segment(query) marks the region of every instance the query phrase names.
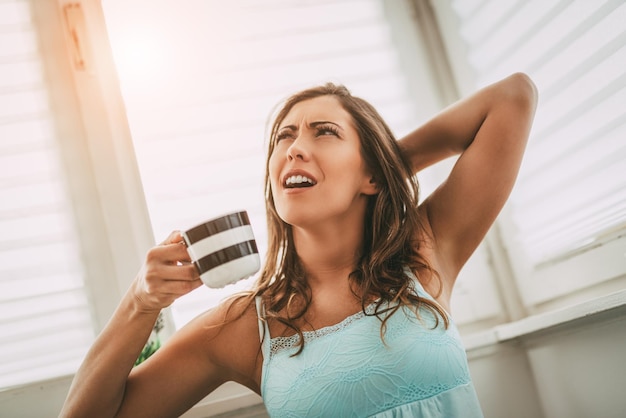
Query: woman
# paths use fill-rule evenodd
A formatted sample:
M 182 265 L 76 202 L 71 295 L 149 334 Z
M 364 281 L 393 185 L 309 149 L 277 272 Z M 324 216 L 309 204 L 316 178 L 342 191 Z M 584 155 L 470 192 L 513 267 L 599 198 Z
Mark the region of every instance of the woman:
M 146 362 L 133 368 L 160 310 L 202 284 L 177 231 L 148 252 L 144 265 L 111 320 L 93 345 L 74 381 L 61 416 L 178 416 L 225 381 L 236 381 L 263 395 L 271 416 L 379 416 L 473 417 L 481 414 L 457 332 L 449 317 L 451 295 L 457 274 L 483 238 L 508 197 L 520 165 L 536 105 L 536 88 L 526 75 L 514 74 L 449 107 L 398 142 L 373 108 L 341 87 L 328 85 L 302 92 L 290 98 L 276 117 L 271 134 L 265 184 L 270 241 L 265 266 L 253 291 L 232 298 L 188 324 Z M 461 154 L 446 181 L 419 205 L 414 173 L 445 158 Z

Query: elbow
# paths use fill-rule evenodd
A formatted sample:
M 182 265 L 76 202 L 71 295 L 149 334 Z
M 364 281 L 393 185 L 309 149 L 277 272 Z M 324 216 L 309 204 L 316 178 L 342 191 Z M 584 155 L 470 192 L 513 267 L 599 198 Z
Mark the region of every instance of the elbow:
M 516 103 L 534 112 L 538 101 L 538 90 L 532 79 L 526 74 L 522 72 L 518 72 L 511 75 L 505 79 L 506 83 L 506 95 Z

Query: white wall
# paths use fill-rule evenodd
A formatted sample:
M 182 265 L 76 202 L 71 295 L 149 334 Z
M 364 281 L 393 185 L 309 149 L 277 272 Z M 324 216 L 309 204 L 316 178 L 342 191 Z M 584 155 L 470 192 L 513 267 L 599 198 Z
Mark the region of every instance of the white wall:
M 506 417 L 511 418 L 526 418 L 531 417 L 544 418 L 539 398 L 535 385 L 533 373 L 527 357 L 526 350 L 517 343 L 508 343 L 506 344 L 496 344 L 468 351 L 470 370 L 481 405 L 486 418 Z
M 624 358 L 626 351 L 626 308 L 600 320 L 571 329 L 567 329 L 545 336 L 530 339 L 527 343 L 528 357 L 536 379 L 537 388 L 547 418 L 567 417 L 572 418 L 596 417 L 615 418 L 626 416 L 626 362 Z
M 8 418 L 53 418 L 58 416 L 70 386 L 73 376 L 42 382 L 37 385 L 29 385 L 24 387 L 7 390 L 0 392 L 0 416 Z
M 471 372 L 486 418 L 506 417 L 511 418 L 617 418 L 626 416 L 626 362 L 624 358 L 626 351 L 626 308 L 623 304 L 614 308 L 543 329 L 503 342 L 483 346 L 468 350 Z

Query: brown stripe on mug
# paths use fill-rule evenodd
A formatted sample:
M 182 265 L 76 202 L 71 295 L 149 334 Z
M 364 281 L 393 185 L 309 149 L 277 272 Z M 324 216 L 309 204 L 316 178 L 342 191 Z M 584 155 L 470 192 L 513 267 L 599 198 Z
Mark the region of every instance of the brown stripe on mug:
M 238 227 L 246 225 L 251 225 L 246 211 L 243 212 L 233 213 L 203 224 L 197 226 L 187 231 L 186 234 L 189 241 L 188 245 L 192 245 L 197 242 L 203 239 L 221 232 Z
M 196 266 L 201 274 L 203 274 L 220 265 L 249 255 L 258 253 L 258 251 L 255 240 L 251 240 L 230 246 L 210 254 L 195 262 Z

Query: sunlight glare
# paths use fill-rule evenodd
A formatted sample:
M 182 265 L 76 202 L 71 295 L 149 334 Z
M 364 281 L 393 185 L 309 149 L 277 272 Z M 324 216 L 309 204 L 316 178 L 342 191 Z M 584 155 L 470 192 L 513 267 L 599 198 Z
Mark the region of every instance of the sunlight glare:
M 124 41 L 119 43 L 114 50 L 114 55 L 116 64 L 121 82 L 128 85 L 152 85 L 163 79 L 167 78 L 168 74 L 166 55 L 163 46 L 164 42 L 160 37 L 157 31 L 152 31 L 147 28 L 140 29 L 135 27 L 132 31 L 129 31 L 121 37 Z

